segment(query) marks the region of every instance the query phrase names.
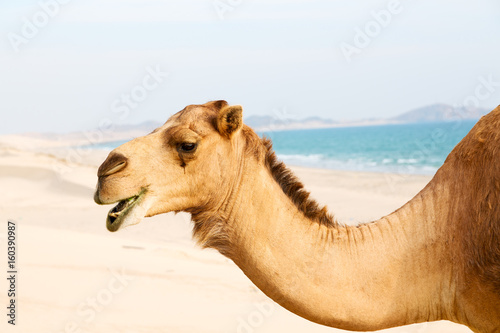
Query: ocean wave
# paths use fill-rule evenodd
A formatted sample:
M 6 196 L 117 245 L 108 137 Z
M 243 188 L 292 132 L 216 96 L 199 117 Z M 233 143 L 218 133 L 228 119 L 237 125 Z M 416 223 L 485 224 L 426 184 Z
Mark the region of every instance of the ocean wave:
M 295 154 L 278 154 L 277 157 L 282 160 L 285 161 L 293 161 L 312 162 L 316 162 L 321 161 L 324 157 L 324 155 L 320 154 L 311 154 L 307 155 Z
M 420 161 L 414 158 L 398 158 L 397 161 L 398 164 L 416 164 Z
M 367 156 L 359 156 L 342 159 L 338 159 L 319 154 L 279 154 L 278 158 L 287 164 L 291 165 L 309 167 L 328 169 L 352 171 L 373 172 L 408 174 L 427 174 L 431 175 L 437 171 L 438 167 L 434 165 L 430 165 L 416 159 L 402 159 L 404 158 L 394 159 L 384 158 L 379 160 L 375 160 Z

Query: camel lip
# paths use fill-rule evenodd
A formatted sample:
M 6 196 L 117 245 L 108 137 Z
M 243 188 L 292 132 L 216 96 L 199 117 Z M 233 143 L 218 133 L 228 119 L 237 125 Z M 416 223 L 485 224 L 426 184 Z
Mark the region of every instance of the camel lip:
M 119 201 L 108 213 L 106 221 L 106 226 L 109 231 L 114 232 L 126 226 L 125 224 L 129 225 L 139 223 L 125 223 L 130 215 L 135 209 L 139 205 L 143 202 L 145 197 L 146 189 L 143 189 L 140 193 L 136 195 Z

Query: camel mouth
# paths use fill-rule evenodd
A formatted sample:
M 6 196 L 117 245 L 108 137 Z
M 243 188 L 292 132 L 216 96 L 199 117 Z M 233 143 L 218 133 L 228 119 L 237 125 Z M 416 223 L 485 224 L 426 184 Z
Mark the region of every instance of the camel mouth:
M 144 217 L 147 210 L 144 204 L 144 199 L 146 191 L 144 188 L 139 194 L 120 201 L 119 201 L 117 205 L 110 210 L 107 216 L 106 225 L 107 229 L 112 232 L 118 231 L 118 230 L 131 225 L 138 224 Z

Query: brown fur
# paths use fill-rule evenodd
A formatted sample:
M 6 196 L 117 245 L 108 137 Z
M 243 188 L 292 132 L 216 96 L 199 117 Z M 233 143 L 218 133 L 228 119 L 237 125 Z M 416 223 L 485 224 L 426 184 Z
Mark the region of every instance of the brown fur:
M 452 192 L 457 199 L 453 205 L 452 210 L 454 214 L 450 219 L 460 255 L 464 257 L 464 270 L 469 274 L 480 277 L 482 281 L 491 286 L 500 294 L 500 130 L 500 106 L 482 118 L 450 154 L 440 172 L 451 175 L 448 180 L 451 185 Z
M 450 154 L 444 166 L 438 173 L 438 178 L 443 173 L 452 174 L 444 170 L 451 168 L 455 171 L 449 180 L 458 200 L 454 204 L 451 222 L 455 232 L 455 236 L 459 241 L 459 251 L 465 254 L 465 270 L 475 270 L 483 280 L 493 286 L 500 292 L 500 131 L 500 107 L 484 117 Z M 258 159 L 262 159 L 283 191 L 305 216 L 316 222 L 329 227 L 334 227 L 338 224 L 332 215 L 328 213 L 326 206 L 321 208 L 315 200 L 310 198 L 310 193 L 304 189 L 303 185 L 286 165 L 278 159 L 272 148 L 272 142 L 267 138 L 260 139 L 249 127 L 243 125 L 243 132 L 246 142 L 246 152 Z M 208 213 L 197 213 L 192 215 L 195 222 L 194 234 L 203 247 L 213 247 L 227 254 L 230 247 L 223 221 L 214 221 Z
M 219 111 L 220 110 L 224 107 L 228 106 L 228 105 L 227 101 L 223 100 L 218 100 L 214 101 L 211 101 L 207 103 L 203 104 L 203 106 Z
M 323 225 L 330 227 L 333 227 L 338 225 L 333 216 L 327 212 L 327 206 L 320 207 L 316 201 L 310 198 L 310 193 L 304 189 L 304 186 L 286 165 L 281 161 L 279 161 L 273 149 L 271 140 L 263 137 L 262 142 L 266 150 L 265 161 L 266 165 L 272 173 L 273 177 L 280 186 L 284 192 L 301 212 L 308 218 Z
M 292 172 L 283 162 L 279 161 L 273 149 L 271 140 L 267 138 L 259 138 L 250 127 L 243 125 L 242 132 L 246 142 L 245 149 L 247 156 L 252 156 L 258 160 L 262 160 L 284 192 L 302 213 L 313 221 L 329 227 L 334 227 L 338 225 L 333 216 L 328 213 L 326 206 L 320 207 L 318 203 L 310 197 L 310 193 L 304 189 L 304 186 Z M 231 247 L 226 228 L 228 227 L 224 221 L 218 218 L 215 218 L 216 214 L 205 211 L 201 207 L 190 211 L 194 222 L 193 235 L 199 245 L 205 248 L 213 248 L 219 251 L 226 256 L 231 257 L 230 251 Z
M 227 230 L 227 223 L 223 220 L 217 217 L 217 215 L 199 208 L 188 210 L 188 211 L 192 216 L 192 221 L 194 222 L 194 226 L 192 232 L 193 237 L 202 248 L 211 248 L 215 249 L 228 258 L 232 258 L 231 245 Z
M 241 123 L 241 107 L 228 107 L 225 101 L 216 101 L 201 105 L 191 105 L 172 117 L 161 129 L 148 136 L 136 139 L 116 149 L 102 165 L 95 200 L 101 204 L 113 203 L 143 193 L 144 186 L 150 186 L 155 195 L 141 197 L 132 213 L 125 216 L 118 228 L 138 223 L 142 218 L 172 211 L 189 211 L 192 215 L 194 236 L 203 247 L 210 247 L 233 259 L 264 292 L 291 311 L 313 321 L 335 327 L 360 330 L 388 328 L 397 325 L 440 319 L 454 320 L 467 325 L 478 332 L 496 332 L 500 326 L 500 143 L 500 107 L 481 119 L 471 131 L 456 147 L 426 189 L 395 213 L 363 227 L 369 234 L 366 242 L 361 228 L 341 228 L 324 207 L 320 207 L 286 166 L 276 158 L 270 139 L 261 139 L 248 127 Z M 206 137 L 205 154 L 186 162 L 182 169 L 176 163 L 180 153 L 174 143 Z M 331 244 L 315 243 L 334 230 L 339 230 L 338 241 Z M 276 205 L 283 204 L 284 193 L 297 208 L 278 211 Z M 354 284 L 343 284 L 344 275 L 359 280 Z M 256 198 L 266 198 L 246 207 L 245 203 Z M 365 283 L 367 288 L 350 288 Z M 310 228 L 316 224 L 330 228 Z M 357 231 L 363 238 L 356 242 Z M 263 182 L 255 181 L 264 174 Z M 118 156 L 129 159 L 127 164 Z M 235 210 L 237 202 L 244 202 Z M 293 228 L 286 222 L 293 221 Z M 317 300 L 325 294 L 325 300 Z
M 233 106 L 225 106 L 221 108 L 218 114 L 217 118 L 216 127 L 219 132 L 223 135 L 229 138 L 242 126 L 242 107 L 238 105 Z
M 338 225 L 337 221 L 334 219 L 333 215 L 329 214 L 326 206 L 320 207 L 318 203 L 310 197 L 310 193 L 304 189 L 303 185 L 293 173 L 283 162 L 278 159 L 272 147 L 272 141 L 266 137 L 261 138 L 249 127 L 244 125 L 242 129 L 242 133 L 246 141 L 245 152 L 247 156 L 253 156 L 264 163 L 271 173 L 274 179 L 280 186 L 283 191 L 300 211 L 307 217 L 313 221 L 329 227 L 333 227 Z

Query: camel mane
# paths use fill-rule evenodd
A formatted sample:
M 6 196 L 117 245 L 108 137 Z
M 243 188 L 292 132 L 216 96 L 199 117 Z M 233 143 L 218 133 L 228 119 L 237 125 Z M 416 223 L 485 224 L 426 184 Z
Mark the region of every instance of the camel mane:
M 310 193 L 304 188 L 304 186 L 288 167 L 281 161 L 277 157 L 273 149 L 271 140 L 266 137 L 261 138 L 247 126 L 245 124 L 242 129 L 246 142 L 246 151 L 247 155 L 253 155 L 259 160 L 263 160 L 273 177 L 275 181 L 279 184 L 283 192 L 306 217 L 315 222 L 328 227 L 333 227 L 339 225 L 332 215 L 328 213 L 326 206 L 320 206 L 315 200 L 310 197 Z
M 326 206 L 321 207 L 314 199 L 310 198 L 310 193 L 305 190 L 304 186 L 288 167 L 281 161 L 277 157 L 272 147 L 272 141 L 265 137 L 261 140 L 266 150 L 265 159 L 265 163 L 275 180 L 280 186 L 282 190 L 290 199 L 298 209 L 300 211 L 308 218 L 322 225 L 329 227 L 337 226 L 337 223 L 332 215 L 328 213 Z
M 272 141 L 266 137 L 261 138 L 249 127 L 243 124 L 242 131 L 246 142 L 245 149 L 246 155 L 263 161 L 275 180 L 280 186 L 283 192 L 304 215 L 312 221 L 328 227 L 334 227 L 339 225 L 331 214 L 327 210 L 327 206 L 320 206 L 315 200 L 310 197 L 310 193 L 304 188 L 304 186 L 287 166 L 281 161 L 277 157 L 272 147 Z M 226 256 L 231 257 L 229 238 L 227 232 L 228 225 L 214 213 L 205 211 L 200 207 L 189 210 L 194 221 L 193 236 L 203 248 L 214 248 Z

